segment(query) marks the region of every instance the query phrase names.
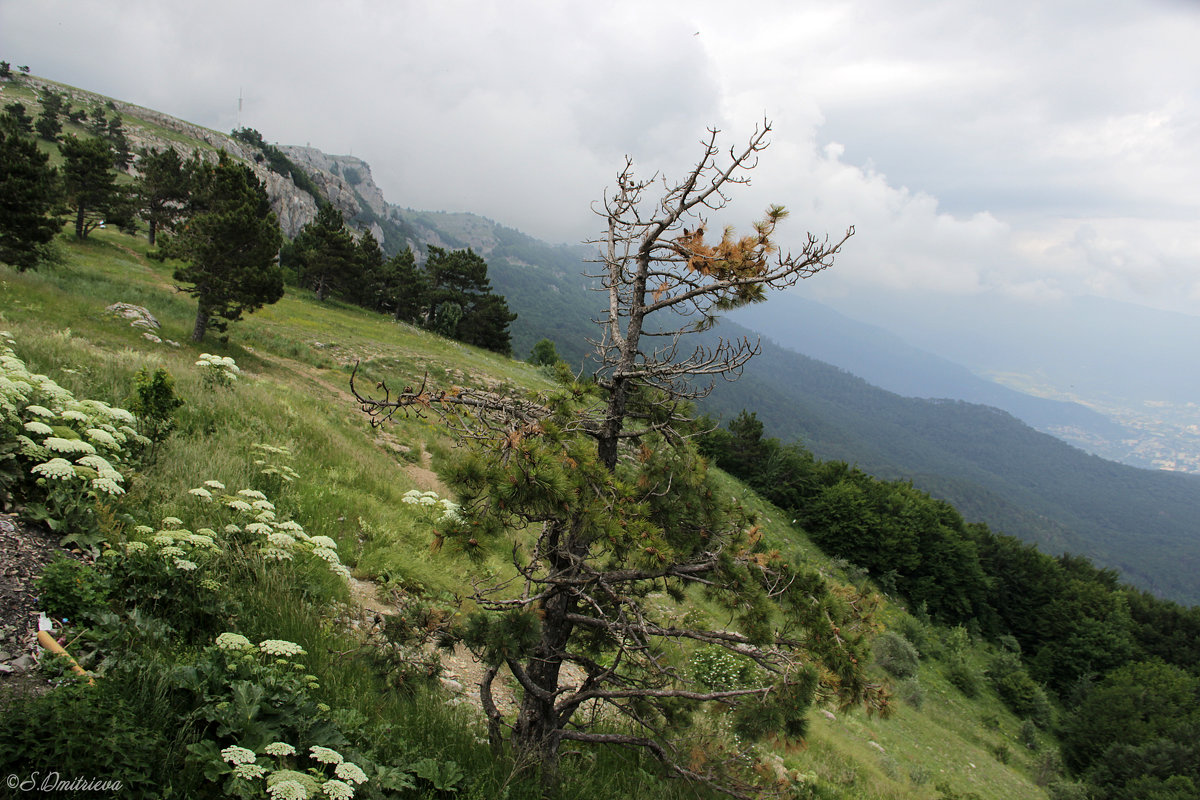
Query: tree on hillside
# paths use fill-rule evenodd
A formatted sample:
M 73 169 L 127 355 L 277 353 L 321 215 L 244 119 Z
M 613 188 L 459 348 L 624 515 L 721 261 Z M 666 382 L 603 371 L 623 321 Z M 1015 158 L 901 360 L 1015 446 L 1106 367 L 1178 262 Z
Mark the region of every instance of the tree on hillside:
M 592 381 L 525 399 L 461 386 L 433 388 L 426 382 L 394 393 L 380 381 L 376 397 L 351 389 L 377 425 L 398 413 L 436 412 L 475 446 L 450 476 L 462 500 L 461 520 L 439 524 L 437 543 L 477 554 L 493 536 L 512 536 L 517 580 L 476 591 L 478 608 L 458 634 L 489 666 L 480 690 L 493 744 L 507 731 L 517 755 L 537 761 L 547 782 L 554 783 L 563 744 L 613 744 L 648 750 L 673 774 L 715 784 L 736 797 L 760 796 L 744 752 L 717 752 L 703 727 L 686 724 L 699 705 L 720 705 L 742 737 L 801 737 L 813 698 L 883 709 L 887 698 L 864 674 L 868 602 L 851 589 L 836 587 L 765 542 L 761 531 L 733 501 L 722 499 L 689 439 L 686 400 L 705 391 L 693 382 L 734 376 L 757 349 L 749 341 L 723 342 L 714 349 L 682 349 L 687 331 L 712 325 L 718 312 L 765 298 L 765 289 L 786 287 L 829 266 L 849 234 L 832 242 L 810 236 L 800 254 L 778 255 L 772 234 L 784 211 L 774 206 L 748 237 L 726 230 L 716 242 L 707 240 L 703 213 L 724 207 L 729 189 L 746 182 L 771 129 L 764 124 L 742 149 L 722 154 L 712 130 L 697 165 L 659 197 L 648 196 L 655 179 L 639 179 L 628 161 L 599 211 L 607 222 L 599 276 L 609 300 L 595 344 L 599 366 Z M 523 692 L 516 720 L 505 719 L 492 700 L 491 687 L 502 666 L 509 668 Z M 702 595 L 721 609 L 716 619 L 685 613 L 686 599 Z M 661 591 L 682 603 L 677 611 L 661 600 Z
M 383 289 L 385 266 L 386 260 L 383 251 L 373 233 L 369 229 L 362 234 L 356 244 L 354 257 L 355 261 L 354 272 L 357 277 L 346 287 L 345 294 L 347 300 L 362 307 L 376 311 L 381 310 L 380 302 Z
M 379 309 L 391 313 L 396 322 L 402 321 L 415 324 L 421 320 L 427 303 L 428 281 L 425 271 L 417 266 L 414 253 L 411 248 L 407 247 L 385 262 L 380 283 Z
M 122 119 L 119 114 L 114 113 L 113 117 L 108 120 L 105 135 L 112 149 L 114 167 L 121 170 L 127 170 L 133 159 L 133 155 L 124 128 Z
M 193 170 L 187 218 L 178 234 L 161 237 L 160 255 L 188 262 L 174 271 L 174 276 L 199 303 L 191 340 L 200 343 L 209 327 L 224 331 L 228 322 L 280 299 L 283 294 L 282 271 L 277 262 L 282 235 L 264 186 L 249 167 L 235 163 L 222 153 L 217 164 L 201 163 Z
M 63 180 L 67 204 L 75 210 L 75 234 L 77 239 L 85 239 L 89 233 L 103 223 L 110 206 L 119 200 L 120 194 L 112 171 L 113 155 L 107 142 L 99 138 L 80 139 L 72 134 L 63 139 L 59 149 L 64 159 Z
M 444 335 L 463 342 L 504 354 L 511 353 L 510 324 L 517 316 L 511 313 L 504 298 L 493 293 L 487 274 L 488 267 L 486 261 L 471 249 L 450 251 L 430 245 L 425 268 L 429 281 L 427 301 L 434 316 L 431 327 Z M 455 308 L 452 323 L 446 323 L 445 310 Z
M 159 229 L 171 230 L 184 213 L 189 193 L 189 176 L 186 164 L 175 149 L 168 147 L 161 150 L 140 149 L 137 165 L 140 174 L 135 184 L 135 189 L 140 215 L 148 224 L 148 241 L 151 246 L 155 246 Z
M 532 347 L 528 362 L 537 366 L 555 366 L 561 359 L 558 354 L 555 342 L 547 338 L 542 338 Z
M 6 117 L 10 117 L 16 125 L 19 132 L 28 134 L 33 132 L 33 122 L 32 118 L 28 116 L 26 108 L 21 102 L 14 102 L 4 105 L 4 113 Z
M 65 96 L 55 91 L 46 89 L 42 97 L 42 109 L 34 126 L 39 136 L 48 141 L 57 141 L 58 136 L 62 129 L 60 116 L 64 111 L 64 102 Z
M 22 271 L 36 266 L 44 252 L 43 248 L 53 238 L 62 223 L 52 214 L 60 196 L 56 172 L 48 165 L 49 157 L 40 151 L 35 141 L 25 136 L 21 126 L 10 114 L 0 115 L 0 262 L 12 264 Z
M 317 300 L 322 303 L 329 295 L 342 293 L 351 287 L 357 278 L 357 248 L 353 237 L 346 227 L 342 212 L 325 202 L 320 208 L 316 218 L 302 229 L 293 242 L 293 253 L 300 265 L 299 271 L 302 279 L 315 290 Z

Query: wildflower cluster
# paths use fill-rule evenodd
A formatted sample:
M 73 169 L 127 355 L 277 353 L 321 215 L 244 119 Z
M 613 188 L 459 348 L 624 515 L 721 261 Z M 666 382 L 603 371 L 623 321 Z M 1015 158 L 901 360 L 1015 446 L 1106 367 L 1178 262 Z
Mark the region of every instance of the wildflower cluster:
M 237 379 L 240 373 L 240 369 L 232 357 L 222 356 L 206 353 L 202 353 L 194 364 L 201 368 L 202 376 L 206 384 L 226 388 L 231 387 Z
M 220 750 L 221 767 L 215 774 L 232 776 L 231 793 L 244 794 L 246 789 L 258 789 L 257 782 L 263 779 L 266 795 L 274 800 L 306 800 L 324 797 L 333 800 L 352 800 L 357 787 L 367 782 L 369 778 L 361 767 L 344 759 L 340 753 L 328 747 L 311 746 L 306 759 L 288 742 L 276 741 L 264 746 L 260 754 L 236 744 Z M 300 769 L 303 760 L 309 762 L 306 769 Z
M 401 497 L 401 501 L 407 504 L 422 507 L 432 513 L 438 513 L 438 521 L 455 522 L 461 522 L 461 506 L 448 499 L 439 499 L 439 495 L 435 492 L 430 491 L 422 492 L 418 490 L 410 490 Z
M 210 528 L 199 528 L 194 532 L 182 527 L 183 521 L 175 517 L 165 517 L 157 529 L 147 525 L 137 525 L 133 530 L 134 537 L 121 546 L 126 555 L 150 551 L 155 552 L 177 570 L 184 572 L 192 572 L 214 555 L 219 555 L 223 552 L 217 532 Z M 114 555 L 115 551 L 105 551 L 106 556 Z
M 717 646 L 707 646 L 699 649 L 691 656 L 689 664 L 695 679 L 704 686 L 715 691 L 729 691 L 739 688 L 744 684 L 747 668 L 745 661 L 727 649 Z
M 127 457 L 127 445 L 146 442 L 133 426 L 136 418 L 128 411 L 97 400 L 75 398 L 72 393 L 47 376 L 31 372 L 10 347 L 12 340 L 7 333 L 0 332 L 7 344 L 0 345 L 0 441 L 12 455 L 0 468 L 0 502 L 15 497 L 34 515 L 46 522 L 54 530 L 68 531 L 87 530 L 93 527 L 91 516 L 93 503 L 104 498 L 123 494 L 125 480 L 120 468 Z
M 223 526 L 223 535 L 231 537 L 239 537 L 257 547 L 264 558 L 271 561 L 290 561 L 298 553 L 307 552 L 325 562 L 333 573 L 348 580 L 351 572 L 341 561 L 337 549 L 338 545 L 332 538 L 325 536 L 309 536 L 300 524 L 292 520 L 279 518 L 275 507 L 262 492 L 254 489 L 241 489 L 233 493 L 226 493 L 224 484 L 210 479 L 202 485 L 189 490 L 188 495 L 203 503 L 219 503 L 235 514 L 235 520 Z
M 292 482 L 300 476 L 284 461 L 291 458 L 292 454 L 289 448 L 259 443 L 251 445 L 256 455 L 253 463 L 260 468 L 260 473 L 267 478 L 277 481 L 281 484 Z

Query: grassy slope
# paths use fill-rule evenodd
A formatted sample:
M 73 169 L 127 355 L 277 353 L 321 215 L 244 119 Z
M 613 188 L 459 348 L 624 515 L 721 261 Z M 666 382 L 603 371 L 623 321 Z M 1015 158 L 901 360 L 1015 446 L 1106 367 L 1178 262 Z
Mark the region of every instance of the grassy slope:
M 401 385 L 420 380 L 423 374 L 458 381 L 510 383 L 531 389 L 546 385 L 546 376 L 526 365 L 470 348 L 350 307 L 316 304 L 307 293 L 296 293 L 232 326 L 229 342 L 187 343 L 194 311 L 191 299 L 171 287 L 170 267 L 145 259 L 145 240 L 99 230 L 83 245 L 64 241 L 65 265 L 22 275 L 0 267 L 0 326 L 14 334 L 19 356 L 74 391 L 125 405 L 138 368 L 164 366 L 176 377 L 178 393 L 188 402 L 179 415 L 180 425 L 157 464 L 134 482 L 126 502 L 136 517 L 159 518 L 182 509 L 186 490 L 211 477 L 232 485 L 247 485 L 254 469 L 252 443 L 290 447 L 300 480 L 282 492 L 276 503 L 302 521 L 309 533 L 331 535 L 359 576 L 440 593 L 465 592 L 470 563 L 452 553 L 429 554 L 428 525 L 399 500 L 405 490 L 421 487 L 413 465 L 423 451 L 433 452 L 435 466 L 452 451 L 440 430 L 426 420 L 400 420 L 383 432 L 372 430 L 347 394 L 350 364 L 360 359 L 368 375 Z M 934 798 L 936 782 L 986 797 L 1044 797 L 1029 778 L 1035 758 L 1014 741 L 1018 724 L 993 697 L 969 702 L 948 684 L 932 660 L 921 668 L 925 700 L 920 711 L 898 701 L 898 713 L 888 720 L 868 719 L 857 713 L 838 714 L 835 722 L 816 714 L 808 746 L 784 754 L 789 766 L 816 774 L 823 784 L 847 797 Z M 214 391 L 205 386 L 194 363 L 201 350 L 233 356 L 246 374 L 233 390 Z M 105 306 L 120 301 L 146 305 L 163 325 L 158 335 L 181 345 L 154 344 L 124 322 L 104 313 Z M 728 479 L 727 491 L 739 493 L 764 517 L 774 538 L 795 538 L 780 512 Z M 505 571 L 504 548 L 499 545 L 483 569 Z M 1002 742 L 1011 745 L 1011 765 L 1000 764 L 992 753 Z M 803 538 L 796 545 L 820 563 L 825 559 Z M 1000 722 L 997 730 L 981 723 L 989 716 Z M 902 613 L 889 606 L 886 617 Z

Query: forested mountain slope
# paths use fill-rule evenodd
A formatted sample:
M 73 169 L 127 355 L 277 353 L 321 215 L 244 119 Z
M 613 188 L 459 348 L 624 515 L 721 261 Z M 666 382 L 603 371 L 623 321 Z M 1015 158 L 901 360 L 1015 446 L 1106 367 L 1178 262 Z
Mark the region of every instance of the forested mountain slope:
M 1005 411 L 974 403 L 905 397 L 879 388 L 843 370 L 764 340 L 763 351 L 737 383 L 719 382 L 712 394 L 700 408 L 728 419 L 743 409 L 756 411 L 770 434 L 785 441 L 798 440 L 821 458 L 847 461 L 881 477 L 908 479 L 922 489 L 953 503 L 966 517 L 1036 544 L 1049 553 L 1075 552 L 1119 570 L 1127 580 L 1169 598 L 1194 604 L 1200 597 L 1200 477 L 1128 467 L 1090 455 L 1048 434 L 1040 433 Z M 553 246 L 475 215 L 400 212 L 407 224 L 451 246 L 473 246 L 488 259 L 492 281 L 519 317 L 513 324 L 514 353 L 524 356 L 541 337 L 554 340 L 561 356 L 579 369 L 588 353 L 586 337 L 592 335 L 599 299 L 585 275 L 591 250 L 584 246 Z M 1040 421 L 1085 424 L 1113 433 L 1103 418 L 1079 407 L 1028 398 L 1012 401 Z M 709 336 L 760 338 L 759 334 L 726 319 Z
M 1200 479 L 1190 475 L 1137 469 L 1089 455 L 994 408 L 957 401 L 942 402 L 903 397 L 881 390 L 843 371 L 764 341 L 763 352 L 735 385 L 717 385 L 706 407 L 729 417 L 744 408 L 755 410 L 772 434 L 786 441 L 799 440 L 821 458 L 844 460 L 880 477 L 911 480 L 916 486 L 953 503 L 968 519 L 987 522 L 992 528 L 1038 543 L 1046 552 L 1077 552 L 1120 571 L 1129 581 L 1176 600 L 1195 604 L 1200 598 L 1196 577 L 1200 564 Z M 749 334 L 728 322 L 718 328 L 725 335 Z

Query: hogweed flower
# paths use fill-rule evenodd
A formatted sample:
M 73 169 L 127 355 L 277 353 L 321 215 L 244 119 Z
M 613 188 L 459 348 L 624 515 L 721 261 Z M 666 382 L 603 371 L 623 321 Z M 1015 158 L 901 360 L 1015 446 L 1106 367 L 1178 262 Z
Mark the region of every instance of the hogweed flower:
M 324 764 L 340 764 L 344 760 L 340 753 L 331 749 L 321 746 L 315 745 L 310 748 L 310 756 L 315 760 Z
M 60 457 L 56 457 L 44 463 L 36 465 L 30 469 L 33 474 L 40 474 L 49 479 L 61 480 L 65 480 L 76 476 L 74 465 L 65 459 Z
M 321 547 L 315 547 L 312 551 L 313 555 L 314 555 L 330 564 L 336 564 L 341 562 L 336 552 L 327 548 Z
M 337 543 L 330 537 L 322 535 L 309 537 L 309 543 L 315 548 L 326 548 L 332 550 L 337 550 Z
M 330 779 L 322 785 L 321 789 L 323 793 L 333 800 L 351 800 L 354 795 L 354 790 L 352 786 L 340 780 L 334 779 Z
M 265 640 L 259 643 L 259 649 L 266 654 L 276 656 L 284 656 L 288 657 L 298 655 L 305 655 L 306 651 L 299 645 L 285 640 Z
M 294 755 L 296 751 L 292 745 L 284 742 L 274 742 L 264 747 L 264 754 L 281 757 Z
M 367 782 L 368 778 L 362 769 L 357 765 L 351 762 L 344 762 L 337 765 L 334 771 L 336 776 L 342 780 L 356 784 L 361 784 Z
M 119 495 L 124 494 L 125 490 L 112 479 L 108 477 L 97 477 L 90 482 L 93 489 L 112 495 Z
M 204 480 L 204 485 L 210 489 L 225 490 L 225 485 L 219 481 L 215 480 Z
M 252 780 L 260 778 L 264 776 L 266 772 L 265 768 L 255 763 L 239 763 L 233 769 L 233 774 L 238 777 L 248 780 Z
M 295 780 L 284 780 L 267 786 L 267 792 L 273 800 L 307 800 L 308 793 L 304 786 Z
M 212 494 L 208 489 L 201 487 L 189 489 L 189 494 L 193 495 L 206 501 L 212 501 Z
M 88 428 L 85 432 L 90 439 L 100 445 L 111 449 L 115 449 L 119 447 L 119 443 L 113 435 L 107 431 L 97 428 Z
M 40 436 L 48 436 L 54 434 L 54 429 L 48 425 L 38 420 L 33 420 L 25 422 L 23 426 L 26 431 L 32 434 Z
M 96 470 L 99 475 L 110 478 L 115 481 L 123 481 L 123 477 L 113 467 L 107 460 L 98 455 L 86 455 L 76 459 L 75 463 Z
M 231 632 L 226 632 L 219 635 L 215 641 L 215 645 L 220 649 L 228 652 L 243 651 L 253 649 L 253 644 L 243 635 Z
M 254 762 L 256 757 L 253 751 L 243 747 L 232 745 L 221 750 L 222 759 L 232 764 L 249 764 Z
M 280 532 L 273 532 L 268 535 L 268 542 L 274 547 L 282 549 L 287 549 L 295 545 L 295 539 L 286 533 Z
M 95 448 L 90 444 L 80 439 L 68 439 L 52 436 L 47 438 L 43 442 L 43 446 L 53 451 L 68 454 L 77 454 L 92 455 L 96 453 Z

